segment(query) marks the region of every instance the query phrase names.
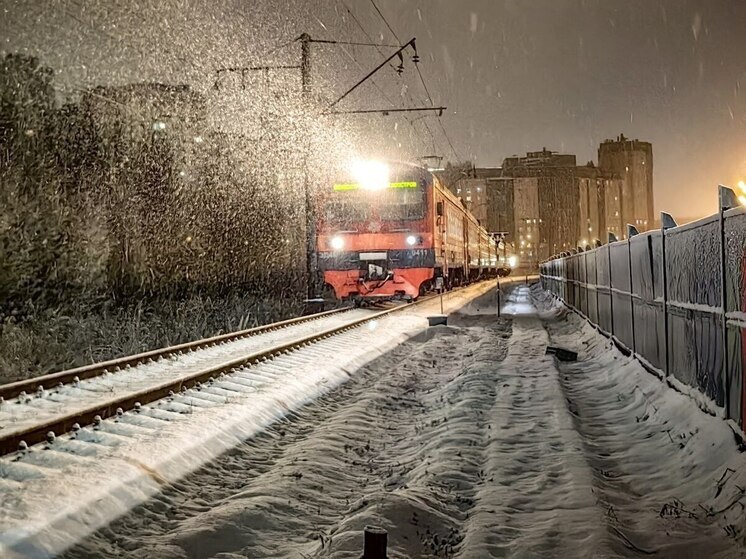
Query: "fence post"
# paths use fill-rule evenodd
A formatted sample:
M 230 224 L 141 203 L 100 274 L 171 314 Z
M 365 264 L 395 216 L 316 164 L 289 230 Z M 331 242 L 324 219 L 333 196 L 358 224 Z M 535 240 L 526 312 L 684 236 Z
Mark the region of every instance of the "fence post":
M 600 312 L 600 303 L 598 277 L 599 253 L 597 252 L 600 247 L 600 242 L 594 251 L 594 264 L 595 278 L 594 283 L 596 291 L 596 325 L 600 327 L 601 323 Z
M 633 278 L 632 269 L 631 246 L 631 239 L 640 233 L 634 225 L 628 224 L 627 227 L 628 262 L 629 272 L 629 290 L 631 313 L 632 353 L 636 353 L 636 340 L 635 323 Z
M 586 305 L 585 303 L 585 313 L 586 318 L 590 319 L 589 306 L 588 302 L 589 298 L 588 279 L 588 272 L 587 267 L 588 263 L 588 259 L 587 255 L 588 251 L 584 251 L 584 267 L 585 271 L 584 286 Z
M 666 251 L 666 230 L 678 226 L 672 216 L 665 212 L 661 212 L 660 216 L 661 224 L 661 240 L 662 262 L 662 281 L 663 293 L 662 292 L 663 303 L 664 337 L 665 352 L 664 367 L 664 372 L 667 377 L 670 373 L 669 354 L 669 330 L 668 309 L 667 305 L 668 297 L 667 276 L 668 278 Z
M 613 290 L 612 270 L 611 259 L 611 244 L 617 240 L 613 234 L 609 233 L 608 254 L 609 289 L 610 301 L 611 326 L 611 330 L 610 334 L 613 338 L 614 334 L 614 313 Z
M 721 374 L 721 379 L 723 383 L 724 395 L 724 406 L 726 413 L 726 418 L 731 419 L 730 392 L 729 366 L 728 343 L 728 332 L 726 312 L 727 304 L 727 294 L 726 283 L 727 279 L 726 260 L 725 211 L 738 206 L 739 202 L 734 191 L 726 186 L 719 185 L 719 217 L 720 241 L 721 285 L 721 292 L 720 296 L 722 309 L 723 360 Z

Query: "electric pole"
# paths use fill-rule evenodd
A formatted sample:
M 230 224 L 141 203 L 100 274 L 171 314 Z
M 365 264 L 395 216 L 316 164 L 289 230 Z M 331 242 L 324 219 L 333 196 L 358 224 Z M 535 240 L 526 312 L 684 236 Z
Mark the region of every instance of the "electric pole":
M 304 32 L 295 41 L 301 43 L 301 59 L 300 66 L 289 65 L 222 68 L 216 71 L 217 77 L 214 88 L 219 88 L 219 79 L 223 72 L 240 72 L 242 77 L 242 89 L 246 89 L 243 78 L 248 71 L 262 71 L 266 74 L 271 70 L 301 69 L 301 99 L 305 110 L 306 122 L 310 122 L 310 115 L 343 115 L 379 113 L 386 116 L 392 113 L 431 111 L 441 116 L 446 107 L 442 106 L 402 108 L 395 107 L 378 109 L 334 110 L 335 106 L 397 56 L 400 62 L 395 70 L 400 74 L 403 70 L 403 51 L 411 48 L 414 52 L 411 60 L 416 64 L 420 61 L 416 48 L 415 37 L 403 45 L 387 45 L 319 39 L 313 39 L 309 34 Z M 377 66 L 327 107 L 325 111 L 319 111 L 312 98 L 311 77 L 311 43 L 364 45 L 378 48 L 389 47 L 397 50 Z M 308 125 L 304 133 L 306 137 L 303 149 L 303 186 L 305 203 L 307 298 L 311 300 L 319 297 L 320 281 L 316 233 L 316 224 L 315 189 L 310 180 L 309 171 L 311 160 L 313 154 L 311 129 Z
M 309 173 L 309 161 L 311 149 L 311 135 L 308 129 L 305 134 L 305 146 L 303 160 L 303 174 L 306 222 L 306 260 L 307 282 L 307 299 L 313 299 L 319 296 L 317 292 L 318 282 L 318 257 L 316 243 L 316 222 L 315 201 L 310 182 Z M 298 39 L 301 44 L 301 74 L 302 96 L 305 110 L 310 111 L 311 107 L 310 64 L 310 48 L 311 38 L 309 34 L 303 32 Z

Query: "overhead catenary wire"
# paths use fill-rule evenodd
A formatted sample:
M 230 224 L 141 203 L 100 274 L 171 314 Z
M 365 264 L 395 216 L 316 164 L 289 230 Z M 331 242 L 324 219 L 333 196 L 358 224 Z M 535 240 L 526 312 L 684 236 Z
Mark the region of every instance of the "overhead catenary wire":
M 347 45 L 358 46 L 383 47 L 386 48 L 399 48 L 401 45 L 394 44 L 390 44 L 367 42 L 344 41 L 334 40 L 317 39 L 313 39 L 310 41 L 314 43 Z
M 353 21 L 371 43 L 375 42 L 373 38 L 353 12 L 345 0 L 338 0 Z M 419 119 L 412 119 L 406 118 L 415 135 L 419 137 L 423 145 L 427 144 L 426 140 L 422 138 L 420 133 L 414 125 Z M 430 142 L 435 152 L 436 141 L 434 135 L 425 120 L 421 122 L 430 138 Z M 407 96 L 410 106 L 416 106 L 409 92 L 407 92 Z M 398 42 L 402 43 L 391 27 L 390 30 Z M 378 52 L 383 56 L 387 55 L 379 48 L 377 48 Z M 396 72 L 396 68 L 393 64 L 389 64 L 392 69 Z M 407 105 L 402 101 L 402 107 Z M 401 76 L 397 71 L 397 76 Z
M 369 0 L 383 22 L 397 41 L 401 42 L 395 31 L 379 8 L 374 0 Z M 462 160 L 456 151 L 450 138 L 447 132 L 440 116 L 438 116 L 438 122 L 445 138 L 453 154 L 457 161 Z M 428 88 L 418 64 L 415 61 L 415 66 L 418 74 L 431 106 L 434 106 L 434 104 Z
M 383 14 L 376 4 L 374 0 L 370 0 L 375 10 L 388 28 L 389 30 L 399 43 L 401 43 L 401 41 L 392 27 L 388 22 Z

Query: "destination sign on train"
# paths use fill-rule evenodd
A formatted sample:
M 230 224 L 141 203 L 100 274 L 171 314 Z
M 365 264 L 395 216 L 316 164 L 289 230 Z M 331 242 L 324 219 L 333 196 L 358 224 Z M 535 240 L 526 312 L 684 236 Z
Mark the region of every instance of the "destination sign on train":
M 359 183 L 344 183 L 342 184 L 333 184 L 333 190 L 338 191 L 357 190 L 363 188 Z M 388 183 L 388 188 L 416 188 L 418 183 L 411 181 L 413 182 L 396 182 Z

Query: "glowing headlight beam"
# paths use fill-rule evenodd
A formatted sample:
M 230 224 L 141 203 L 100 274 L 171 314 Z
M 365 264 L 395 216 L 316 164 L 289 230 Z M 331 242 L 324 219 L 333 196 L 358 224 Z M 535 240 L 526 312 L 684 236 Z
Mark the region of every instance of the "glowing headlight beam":
M 330 244 L 331 248 L 335 250 L 341 250 L 344 246 L 344 239 L 340 236 L 336 236 L 331 239 Z
M 357 183 L 364 189 L 371 190 L 381 190 L 389 187 L 389 169 L 388 165 L 382 162 L 367 160 L 354 160 L 351 164 L 350 170 Z

